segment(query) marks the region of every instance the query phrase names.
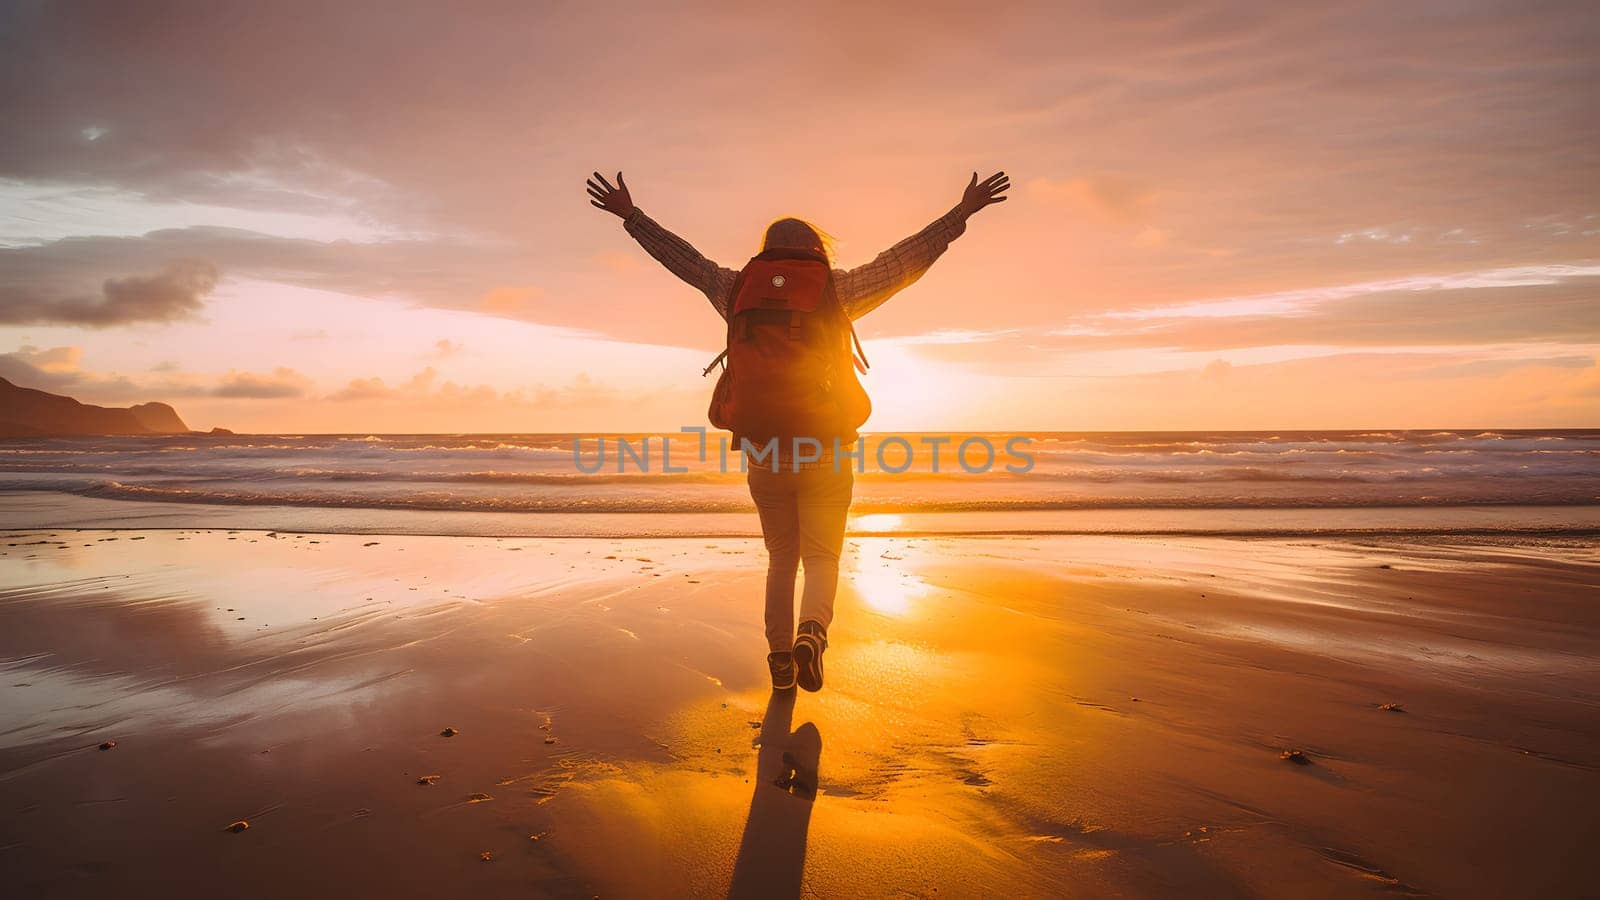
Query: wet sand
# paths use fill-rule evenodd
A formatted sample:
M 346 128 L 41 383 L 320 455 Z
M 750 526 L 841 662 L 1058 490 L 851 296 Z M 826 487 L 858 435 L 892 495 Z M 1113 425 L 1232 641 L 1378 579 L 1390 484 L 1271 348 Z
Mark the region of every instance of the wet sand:
M 65 530 L 0 534 L 0 867 L 10 896 L 539 896 L 747 895 L 758 896 L 1583 896 L 1600 818 L 1600 554 L 1593 539 L 1259 539 L 1053 536 L 851 538 L 823 693 L 774 697 L 767 688 L 760 616 L 761 547 L 754 539 L 566 539 Z

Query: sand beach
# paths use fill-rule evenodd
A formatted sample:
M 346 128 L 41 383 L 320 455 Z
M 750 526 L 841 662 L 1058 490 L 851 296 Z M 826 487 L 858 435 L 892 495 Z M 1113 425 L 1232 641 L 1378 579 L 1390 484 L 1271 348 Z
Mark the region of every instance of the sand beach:
M 6 531 L 0 544 L 0 860 L 18 896 L 289 895 L 668 896 L 1581 896 L 1600 798 L 1600 555 L 1592 538 L 1489 537 L 1255 538 L 1100 536 L 851 537 L 823 693 L 772 694 L 762 659 L 757 539 L 532 538 L 294 533 L 232 529 Z

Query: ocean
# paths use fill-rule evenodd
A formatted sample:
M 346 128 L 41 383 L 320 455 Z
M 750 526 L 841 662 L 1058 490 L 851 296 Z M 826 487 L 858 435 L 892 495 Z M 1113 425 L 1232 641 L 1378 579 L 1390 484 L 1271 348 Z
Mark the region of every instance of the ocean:
M 901 532 L 1296 531 L 1389 529 L 1590 531 L 1600 523 L 1600 429 L 1508 430 L 1017 433 L 868 435 L 856 487 L 855 530 Z M 737 455 L 719 456 L 713 436 L 702 460 L 698 434 L 672 435 L 668 459 L 663 435 L 432 435 L 203 435 L 23 439 L 0 442 L 0 524 L 9 528 L 125 526 L 130 516 L 142 525 L 489 534 L 749 534 L 755 526 Z M 618 454 L 618 438 L 627 440 L 632 453 Z

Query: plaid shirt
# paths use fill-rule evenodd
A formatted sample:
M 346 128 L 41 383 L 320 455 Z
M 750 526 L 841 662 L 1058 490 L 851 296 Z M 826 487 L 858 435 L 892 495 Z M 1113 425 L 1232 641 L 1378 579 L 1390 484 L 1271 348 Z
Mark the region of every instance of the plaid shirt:
M 965 229 L 965 221 L 953 210 L 912 236 L 896 244 L 868 263 L 850 270 L 833 269 L 837 296 L 851 319 L 860 318 L 918 279 Z M 721 267 L 705 257 L 686 241 L 664 228 L 636 207 L 625 221 L 625 229 L 650 255 L 675 275 L 705 295 L 722 318 L 726 320 L 737 270 Z

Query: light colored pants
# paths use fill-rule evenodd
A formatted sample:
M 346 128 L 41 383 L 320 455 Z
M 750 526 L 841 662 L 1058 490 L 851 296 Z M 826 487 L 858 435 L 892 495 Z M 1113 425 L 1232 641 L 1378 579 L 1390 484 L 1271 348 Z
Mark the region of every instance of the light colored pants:
M 782 466 L 777 473 L 753 465 L 746 475 L 750 492 L 759 514 L 769 562 L 765 593 L 766 634 L 771 652 L 791 651 L 795 633 L 794 597 L 797 569 L 803 560 L 805 573 L 799 620 L 816 622 L 826 631 L 832 620 L 846 520 L 853 493 L 853 474 L 848 464 L 841 464 L 837 472 L 830 463 L 819 468 L 804 468 L 797 472 Z

